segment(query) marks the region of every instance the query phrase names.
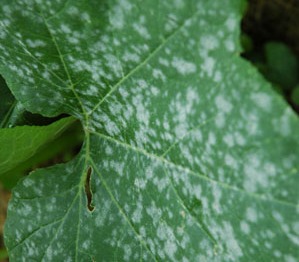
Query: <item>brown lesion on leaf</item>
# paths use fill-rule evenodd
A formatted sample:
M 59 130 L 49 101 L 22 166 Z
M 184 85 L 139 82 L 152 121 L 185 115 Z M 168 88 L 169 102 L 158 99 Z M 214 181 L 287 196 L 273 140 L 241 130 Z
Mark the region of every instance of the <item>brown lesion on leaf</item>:
M 93 194 L 91 188 L 91 184 L 92 168 L 90 167 L 88 167 L 87 172 L 85 183 L 85 192 L 87 200 L 87 207 L 90 212 L 92 212 L 93 211 L 95 207 L 92 202 L 93 198 Z

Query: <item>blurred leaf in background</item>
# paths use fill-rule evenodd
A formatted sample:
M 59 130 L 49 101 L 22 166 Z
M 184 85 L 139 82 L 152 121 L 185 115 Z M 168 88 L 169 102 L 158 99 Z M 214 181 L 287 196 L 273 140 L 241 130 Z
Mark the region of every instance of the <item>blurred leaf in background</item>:
M 285 90 L 289 90 L 295 87 L 299 81 L 298 70 L 298 61 L 295 55 L 287 45 L 283 43 L 279 42 L 269 42 L 265 44 L 264 49 L 266 61 L 266 66 L 267 64 L 265 75 L 269 81 L 275 83 Z

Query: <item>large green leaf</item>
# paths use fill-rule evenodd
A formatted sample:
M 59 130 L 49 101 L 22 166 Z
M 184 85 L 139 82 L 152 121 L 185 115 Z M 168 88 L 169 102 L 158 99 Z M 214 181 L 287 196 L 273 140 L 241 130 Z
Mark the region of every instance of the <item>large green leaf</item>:
M 69 113 L 81 120 L 85 133 L 85 143 L 79 155 L 69 163 L 37 171 L 24 180 L 15 188 L 8 212 L 8 219 L 5 229 L 5 239 L 11 261 L 264 261 L 296 261 L 299 257 L 298 153 L 299 123 L 295 115 L 257 72 L 239 56 L 239 26 L 243 5 L 239 0 L 138 1 L 114 0 L 110 1 L 82 0 L 56 1 L 31 0 L 14 2 L 2 0 L 1 21 L 0 70 L 16 96 L 28 110 L 48 116 Z M 92 198 L 91 204 L 86 195 Z

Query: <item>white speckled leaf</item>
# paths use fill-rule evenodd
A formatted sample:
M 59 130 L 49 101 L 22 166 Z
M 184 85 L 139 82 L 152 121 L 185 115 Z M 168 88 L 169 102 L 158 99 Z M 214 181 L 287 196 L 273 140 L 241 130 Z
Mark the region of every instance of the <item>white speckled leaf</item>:
M 9 208 L 5 232 L 5 241 L 12 261 L 290 261 L 299 259 L 299 214 L 298 185 L 299 121 L 286 104 L 257 73 L 251 66 L 240 58 L 239 25 L 242 13 L 242 0 L 165 0 L 60 1 L 32 0 L 15 1 L 3 0 L 0 13 L 1 26 L 0 71 L 17 97 L 28 110 L 49 116 L 68 113 L 80 119 L 85 130 L 86 138 L 80 154 L 71 162 L 35 172 L 21 182 L 15 189 Z M 84 186 L 90 168 L 93 211 L 89 211 Z

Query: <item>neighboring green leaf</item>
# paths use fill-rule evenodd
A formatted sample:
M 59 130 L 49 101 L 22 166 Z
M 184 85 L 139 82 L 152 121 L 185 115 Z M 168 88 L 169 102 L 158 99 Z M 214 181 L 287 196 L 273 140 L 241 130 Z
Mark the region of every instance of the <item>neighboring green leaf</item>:
M 242 33 L 240 37 L 240 41 L 243 49 L 243 53 L 248 53 L 252 52 L 254 47 L 253 42 L 249 35 Z
M 52 141 L 58 136 L 68 127 L 75 121 L 73 117 L 69 117 L 60 120 L 48 126 L 19 126 L 12 128 L 8 128 L 0 129 L 0 143 L 1 147 L 0 154 L 0 180 L 2 175 L 7 172 L 14 168 L 18 165 L 26 161 L 30 158 L 44 145 L 50 141 Z
M 77 153 L 75 150 L 82 145 L 83 137 L 84 134 L 80 125 L 77 121 L 75 123 L 68 125 L 66 130 L 56 135 L 52 134 L 49 138 L 49 141 L 45 139 L 45 144 L 41 143 L 34 154 L 30 158 L 23 162 L 15 166 L 10 170 L 0 175 L 0 181 L 6 189 L 12 189 L 16 184 L 21 177 L 28 173 L 28 171 L 45 164 L 50 165 L 49 161 L 53 161 L 66 162 L 73 158 L 74 154 Z M 22 129 L 27 132 L 32 129 L 26 127 Z M 36 136 L 31 133 L 34 137 Z M 49 128 L 54 128 L 50 126 Z M 27 144 L 27 141 L 24 142 Z M 1 129 L 0 132 L 1 135 Z
M 0 70 L 16 96 L 28 110 L 48 116 L 69 113 L 81 120 L 85 133 L 85 142 L 79 155 L 71 162 L 34 172 L 17 185 L 10 203 L 4 237 L 12 261 L 253 261 L 296 261 L 299 257 L 299 219 L 298 188 L 299 121 L 287 105 L 271 88 L 252 66 L 240 58 L 239 27 L 243 5 L 241 0 L 137 1 L 116 0 L 112 1 L 81 0 L 55 1 L 31 0 L 14 2 L 2 0 L 1 21 Z
M 293 103 L 299 106 L 299 86 L 297 86 L 292 92 L 291 98 Z
M 284 89 L 290 89 L 294 88 L 299 81 L 299 70 L 298 61 L 296 57 L 287 45 L 279 42 L 268 42 L 265 46 L 265 53 L 267 65 L 268 65 L 266 75 L 269 80 L 277 84 Z
M 0 249 L 0 260 L 8 259 L 8 254 L 6 250 L 4 249 Z

